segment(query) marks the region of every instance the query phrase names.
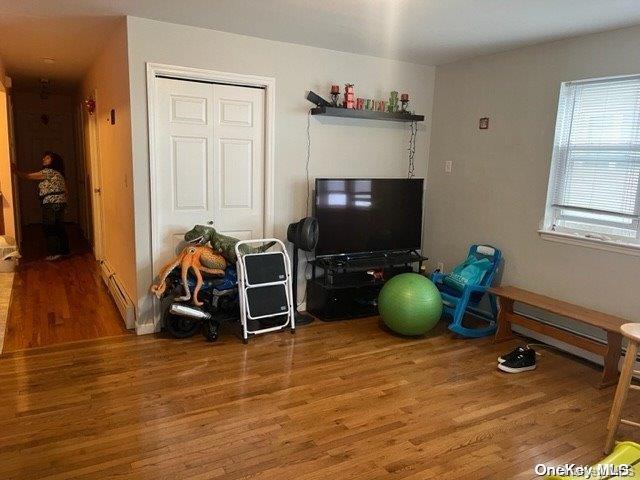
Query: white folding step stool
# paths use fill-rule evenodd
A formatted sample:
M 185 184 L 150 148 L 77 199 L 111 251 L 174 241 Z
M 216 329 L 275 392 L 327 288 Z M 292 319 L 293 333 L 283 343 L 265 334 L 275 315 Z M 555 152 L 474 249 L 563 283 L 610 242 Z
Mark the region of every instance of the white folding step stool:
M 247 342 L 249 336 L 281 330 L 289 326 L 293 334 L 295 330 L 295 322 L 292 289 L 292 277 L 291 264 L 284 242 L 274 238 L 268 239 L 245 240 L 237 243 L 235 247 L 237 258 L 238 288 L 240 299 L 240 310 L 243 333 L 243 342 Z M 249 330 L 249 320 L 262 320 L 268 318 L 275 320 L 282 319 L 275 325 L 271 327 Z M 256 246 L 272 242 L 275 244 L 270 248 L 278 247 L 276 251 L 270 250 L 260 253 L 243 253 L 242 246 Z

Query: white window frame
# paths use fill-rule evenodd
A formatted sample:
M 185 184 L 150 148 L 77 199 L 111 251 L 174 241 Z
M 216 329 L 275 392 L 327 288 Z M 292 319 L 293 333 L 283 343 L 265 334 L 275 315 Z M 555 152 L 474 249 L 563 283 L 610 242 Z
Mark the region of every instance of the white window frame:
M 561 103 L 566 89 L 577 83 L 604 82 L 614 81 L 627 78 L 640 78 L 640 75 L 628 75 L 626 76 L 606 77 L 568 82 L 564 82 L 561 86 L 559 97 L 556 128 L 554 135 L 554 144 L 548 187 L 545 215 L 541 229 L 537 231 L 543 239 L 568 244 L 572 244 L 640 256 L 640 216 L 622 214 L 615 212 L 609 212 L 614 216 L 620 217 L 618 221 L 613 218 L 609 221 L 602 219 L 598 221 L 580 216 L 580 214 L 594 214 L 607 215 L 607 211 L 594 209 L 554 204 L 556 186 L 565 172 L 558 172 L 555 167 L 562 153 L 558 151 L 558 123 L 562 121 Z M 595 227 L 611 227 L 628 229 L 636 232 L 635 238 L 607 233 L 600 233 L 596 230 L 574 229 L 558 225 L 562 221 L 575 221 L 585 224 L 591 224 Z M 636 195 L 636 211 L 640 212 L 640 187 Z M 620 147 L 599 147 L 598 150 L 609 148 L 615 149 Z M 623 222 L 625 218 L 630 219 L 628 223 Z M 640 151 L 639 147 L 631 150 Z

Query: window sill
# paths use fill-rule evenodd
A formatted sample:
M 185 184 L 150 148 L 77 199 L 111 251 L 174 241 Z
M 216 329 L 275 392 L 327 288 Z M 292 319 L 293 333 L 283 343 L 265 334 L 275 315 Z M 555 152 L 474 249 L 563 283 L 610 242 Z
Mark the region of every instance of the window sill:
M 542 239 L 561 243 L 575 245 L 602 250 L 636 256 L 640 256 L 640 245 L 606 240 L 601 240 L 592 238 L 588 238 L 574 234 L 543 230 L 538 230 L 538 233 Z

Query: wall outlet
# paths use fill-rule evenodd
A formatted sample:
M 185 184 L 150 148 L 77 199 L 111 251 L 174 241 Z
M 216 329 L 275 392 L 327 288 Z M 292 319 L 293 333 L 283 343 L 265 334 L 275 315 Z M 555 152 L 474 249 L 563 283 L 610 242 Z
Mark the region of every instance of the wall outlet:
M 445 161 L 445 173 L 451 173 L 452 171 L 452 161 Z
M 437 264 L 437 268 L 440 272 L 444 272 L 444 263 L 442 262 L 438 262 Z

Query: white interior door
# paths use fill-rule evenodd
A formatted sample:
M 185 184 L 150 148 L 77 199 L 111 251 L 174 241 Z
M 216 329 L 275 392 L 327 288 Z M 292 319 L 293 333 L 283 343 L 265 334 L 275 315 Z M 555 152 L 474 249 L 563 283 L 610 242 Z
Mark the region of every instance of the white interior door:
M 88 177 L 90 182 L 89 191 L 90 195 L 92 226 L 92 232 L 91 236 L 95 258 L 99 261 L 104 260 L 104 235 L 102 191 L 101 163 L 99 147 L 99 133 L 97 119 L 97 111 L 91 114 L 84 109 L 85 115 L 87 139 L 86 152 L 89 161 L 85 165 L 90 169 Z M 97 96 L 95 91 L 92 98 L 97 102 Z
M 195 224 L 211 222 L 219 232 L 243 239 L 263 237 L 264 198 L 264 109 L 265 95 L 263 89 L 158 78 L 155 110 L 155 230 L 154 273 L 157 274 L 162 267 L 176 252 L 185 232 Z

